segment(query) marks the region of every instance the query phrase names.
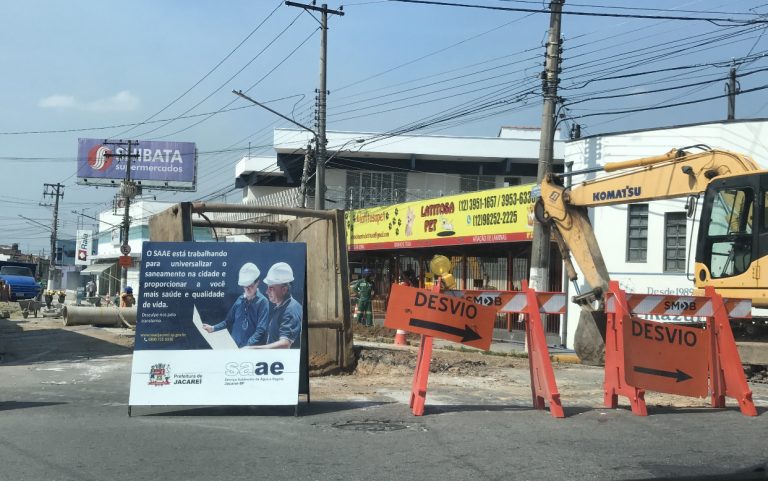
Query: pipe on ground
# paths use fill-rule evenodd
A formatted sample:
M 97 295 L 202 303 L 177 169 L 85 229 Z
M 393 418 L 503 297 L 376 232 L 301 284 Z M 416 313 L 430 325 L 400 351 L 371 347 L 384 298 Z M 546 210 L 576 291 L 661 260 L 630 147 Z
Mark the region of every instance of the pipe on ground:
M 126 308 L 118 308 L 113 306 L 107 307 L 88 307 L 68 305 L 63 308 L 64 326 L 85 325 L 102 325 L 124 327 L 121 317 L 128 323 L 132 325 L 136 324 L 137 311 L 136 307 Z

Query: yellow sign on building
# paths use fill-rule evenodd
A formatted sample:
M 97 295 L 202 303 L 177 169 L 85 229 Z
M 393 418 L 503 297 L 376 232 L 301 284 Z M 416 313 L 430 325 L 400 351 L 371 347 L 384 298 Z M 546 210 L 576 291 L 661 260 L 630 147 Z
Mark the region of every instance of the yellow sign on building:
M 369 250 L 520 241 L 532 239 L 533 217 L 533 200 L 531 194 L 534 183 L 521 186 L 508 187 L 379 207 L 349 211 L 346 216 L 348 250 Z

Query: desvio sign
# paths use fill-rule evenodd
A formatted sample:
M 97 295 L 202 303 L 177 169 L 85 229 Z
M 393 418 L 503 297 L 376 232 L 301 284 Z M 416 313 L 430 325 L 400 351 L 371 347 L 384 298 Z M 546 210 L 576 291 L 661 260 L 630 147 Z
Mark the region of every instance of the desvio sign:
M 650 321 L 638 318 L 625 319 L 623 323 L 626 383 L 636 387 L 650 389 L 654 391 L 696 397 L 705 397 L 708 391 L 708 349 L 710 341 L 709 331 L 698 328 Z
M 131 154 L 131 179 L 143 186 L 176 190 L 195 190 L 196 152 L 195 143 L 188 142 L 139 141 L 131 147 L 131 153 L 127 152 L 127 145 L 112 144 L 102 139 L 78 139 L 77 182 L 82 185 L 118 185 L 126 176 L 128 154 Z
M 460 343 L 485 350 L 489 350 L 492 339 L 493 327 L 497 309 L 479 305 L 461 298 L 437 293 L 427 290 L 394 284 L 390 293 L 384 326 L 393 329 L 400 329 Z

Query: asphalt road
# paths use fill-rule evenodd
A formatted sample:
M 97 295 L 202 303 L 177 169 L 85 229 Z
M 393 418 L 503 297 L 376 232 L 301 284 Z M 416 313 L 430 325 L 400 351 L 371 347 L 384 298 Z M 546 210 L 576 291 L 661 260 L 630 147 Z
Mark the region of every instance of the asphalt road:
M 310 405 L 302 401 L 299 418 L 291 408 L 134 408 L 130 418 L 127 405 L 131 358 L 124 346 L 95 341 L 88 355 L 66 355 L 54 345 L 42 359 L 25 358 L 0 364 L 0 480 L 331 480 L 561 480 L 675 478 L 720 474 L 722 479 L 735 479 L 732 473 L 768 462 L 768 400 L 758 402 L 760 417 L 743 417 L 731 400 L 727 409 L 654 407 L 648 417 L 635 417 L 626 407 L 610 410 L 564 402 L 566 419 L 553 419 L 547 412 L 530 409 L 530 397 L 521 396 L 499 403 L 498 399 L 479 399 L 474 393 L 433 385 L 424 417 L 412 417 L 407 405 L 391 396 L 344 396 L 344 377 L 339 377 L 335 396 L 313 396 Z M 323 392 L 336 380 L 325 378 Z M 441 404 L 430 404 L 430 396 Z

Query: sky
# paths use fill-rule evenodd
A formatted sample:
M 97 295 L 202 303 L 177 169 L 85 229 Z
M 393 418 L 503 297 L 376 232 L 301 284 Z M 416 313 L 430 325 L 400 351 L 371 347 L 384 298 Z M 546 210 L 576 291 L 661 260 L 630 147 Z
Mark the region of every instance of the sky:
M 272 156 L 272 129 L 293 125 L 231 93 L 236 89 L 307 126 L 314 126 L 315 91 L 319 80 L 320 34 L 318 16 L 276 0 L 181 1 L 29 0 L 3 3 L 5 21 L 0 33 L 0 64 L 0 166 L 0 245 L 18 243 L 23 253 L 48 254 L 53 213 L 51 196 L 44 196 L 45 184 L 64 184 L 59 213 L 59 238 L 74 238 L 77 228 L 93 228 L 99 212 L 110 208 L 116 189 L 76 184 L 77 138 L 194 142 L 199 150 L 197 192 L 144 192 L 170 202 L 205 200 L 239 202 L 240 194 L 234 187 L 235 164 L 246 154 Z M 351 0 L 327 4 L 332 9 L 343 7 L 344 16 L 330 15 L 328 37 L 328 130 L 364 132 L 495 137 L 502 125 L 540 127 L 542 107 L 540 76 L 550 18 L 546 2 L 531 0 L 450 0 L 432 3 L 380 0 Z M 740 89 L 736 102 L 736 119 L 768 118 L 768 35 L 768 4 L 764 1 L 683 0 L 647 1 L 567 0 L 562 21 L 563 54 L 558 125 L 565 137 L 575 122 L 585 135 L 722 120 L 726 117 L 725 83 L 732 65 L 736 68 Z M 436 3 L 457 3 L 493 8 L 469 8 Z

